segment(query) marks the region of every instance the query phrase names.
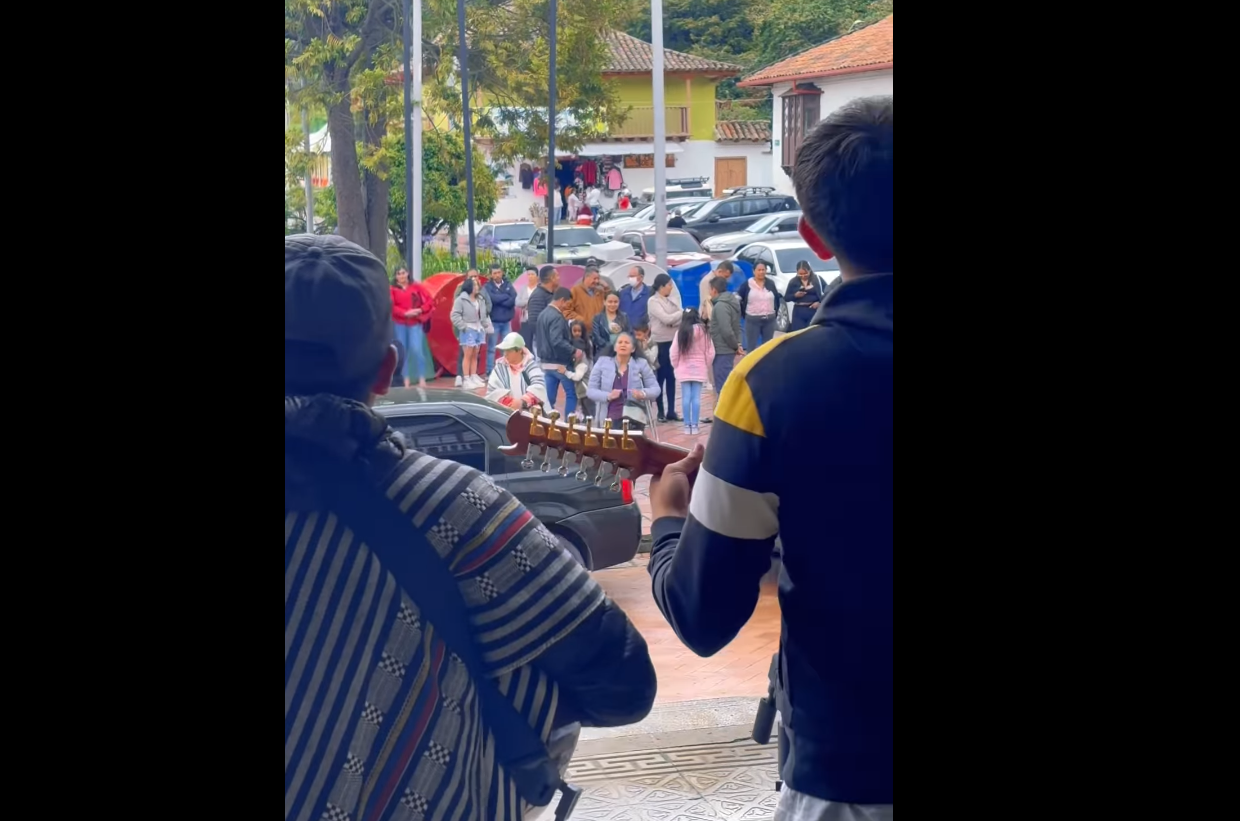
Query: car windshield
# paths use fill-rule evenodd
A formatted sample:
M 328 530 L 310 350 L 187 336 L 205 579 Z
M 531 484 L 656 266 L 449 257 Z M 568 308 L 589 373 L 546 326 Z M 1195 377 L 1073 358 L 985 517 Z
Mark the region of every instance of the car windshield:
M 762 218 L 747 226 L 743 231 L 751 233 L 760 233 L 764 232 L 785 216 L 782 214 L 773 214 Z
M 667 237 L 669 252 L 678 252 L 682 253 L 699 252 L 703 250 L 691 235 L 681 233 L 675 234 L 669 233 Z
M 679 210 L 679 215 L 683 217 L 691 215 L 698 210 L 710 200 L 708 200 L 692 204 Z
M 693 213 L 693 216 L 698 217 L 703 217 L 709 215 L 718 203 L 722 202 L 722 200 L 709 200 L 696 207 Z
M 776 255 L 780 272 L 786 273 L 795 272 L 798 262 L 803 260 L 809 263 L 812 271 L 816 273 L 827 273 L 839 271 L 838 259 L 822 260 L 806 246 L 799 247 L 777 250 Z
M 604 241 L 594 229 L 583 227 L 559 229 L 554 231 L 554 243 L 556 247 L 578 246 L 592 244 L 602 244 Z
M 515 223 L 517 224 L 498 225 L 494 227 L 494 237 L 496 241 L 502 242 L 527 241 L 533 236 L 536 229 L 535 225 L 531 223 Z

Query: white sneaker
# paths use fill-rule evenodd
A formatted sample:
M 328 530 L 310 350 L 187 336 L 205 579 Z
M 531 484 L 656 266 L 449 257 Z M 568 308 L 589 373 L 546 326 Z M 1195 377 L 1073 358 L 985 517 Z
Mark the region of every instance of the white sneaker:
M 454 383 L 455 387 L 463 387 L 463 379 L 461 375 L 457 375 Z
M 485 388 L 486 384 L 481 378 L 475 375 L 471 377 L 472 381 L 471 387 L 475 389 Z

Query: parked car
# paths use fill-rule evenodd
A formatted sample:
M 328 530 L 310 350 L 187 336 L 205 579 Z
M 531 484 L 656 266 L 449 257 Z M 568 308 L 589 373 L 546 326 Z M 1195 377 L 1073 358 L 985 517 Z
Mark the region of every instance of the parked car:
M 499 486 L 509 491 L 548 528 L 562 546 L 587 569 L 596 570 L 632 560 L 641 538 L 641 513 L 633 497 L 632 481 L 624 480 L 619 493 L 575 479 L 571 473 L 563 478 L 555 471 L 525 470 L 519 465 L 524 454 L 509 456 L 498 449 L 507 444 L 506 425 L 512 411 L 464 390 L 399 388 L 380 398 L 375 408 L 393 428 L 404 434 L 415 449 L 431 455 L 468 465 L 488 474 Z
M 484 223 L 476 234 L 476 241 L 479 248 L 490 249 L 497 259 L 511 260 L 520 259 L 521 249 L 533 236 L 537 229 L 534 223 L 527 221 L 508 223 Z
M 711 257 L 706 253 L 692 236 L 680 230 L 667 230 L 668 253 L 667 264 L 672 267 L 692 262 L 710 261 Z M 626 242 L 633 246 L 635 254 L 648 263 L 656 262 L 655 247 L 656 233 L 654 226 L 642 231 L 630 231 L 619 236 L 617 241 Z
M 693 178 L 676 178 L 666 179 L 664 190 L 669 201 L 686 197 L 704 195 L 708 196 L 712 193 L 709 183 L 709 177 L 695 177 Z M 641 193 L 640 202 L 649 203 L 654 201 L 655 188 L 644 188 Z
M 609 239 L 622 232 L 630 230 L 642 230 L 654 224 L 655 205 L 652 203 L 627 216 L 605 220 L 598 225 L 597 229 L 602 236 Z M 705 202 L 709 201 L 709 197 L 688 197 L 681 199 L 669 200 L 667 204 L 667 211 L 669 219 L 678 215 L 683 215 L 693 208 Z M 620 212 L 628 214 L 631 212 Z
M 734 196 L 715 200 L 696 209 L 692 214 L 685 217 L 685 229 L 701 242 L 712 236 L 741 231 L 761 217 L 770 214 L 798 210 L 799 206 L 794 197 L 775 194 L 740 194 Z
M 751 268 L 756 262 L 761 261 L 767 263 L 769 274 L 782 295 L 785 292 L 789 282 L 795 274 L 797 263 L 802 260 L 808 261 L 813 271 L 822 277 L 826 284 L 830 285 L 840 274 L 838 262 L 835 258 L 823 260 L 816 255 L 802 239 L 773 239 L 750 243 L 733 255 L 732 259 L 747 263 Z
M 590 246 L 606 242 L 595 229 L 587 226 L 557 225 L 553 231 L 554 251 L 554 262 L 560 264 L 569 264 L 584 265 L 592 255 Z M 547 229 L 543 227 L 536 230 L 528 243 L 523 246 L 519 258 L 523 264 L 538 266 L 547 263 L 546 245 Z
M 701 243 L 703 250 L 713 254 L 730 254 L 740 250 L 752 242 L 765 239 L 792 238 L 799 237 L 798 226 L 801 211 L 786 211 L 765 216 L 753 222 L 742 231 L 713 236 Z

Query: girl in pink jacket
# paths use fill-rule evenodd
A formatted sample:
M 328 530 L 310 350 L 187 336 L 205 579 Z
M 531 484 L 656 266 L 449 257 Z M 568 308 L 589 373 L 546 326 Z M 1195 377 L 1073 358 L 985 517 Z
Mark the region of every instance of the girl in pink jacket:
M 670 356 L 676 379 L 682 386 L 682 412 L 685 434 L 699 434 L 700 408 L 702 386 L 710 372 L 715 353 L 711 338 L 695 307 L 684 310 L 682 319 L 676 334 L 671 343 Z

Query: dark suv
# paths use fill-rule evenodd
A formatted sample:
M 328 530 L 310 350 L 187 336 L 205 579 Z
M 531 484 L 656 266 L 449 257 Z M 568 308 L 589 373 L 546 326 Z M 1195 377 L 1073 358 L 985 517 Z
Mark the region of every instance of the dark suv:
M 759 193 L 745 193 L 711 201 L 701 206 L 684 218 L 683 228 L 700 241 L 715 235 L 741 231 L 762 216 L 784 211 L 799 210 L 799 206 L 794 197 L 767 192 Z
M 509 456 L 499 451 L 500 446 L 507 445 L 506 426 L 511 410 L 464 390 L 441 389 L 395 388 L 377 402 L 375 408 L 395 430 L 402 432 L 413 447 L 426 454 L 466 464 L 490 475 L 497 484 L 510 492 L 557 537 L 563 547 L 588 569 L 595 570 L 626 562 L 635 556 L 641 537 L 641 514 L 633 498 L 633 483 L 625 479 L 619 492 L 575 479 L 572 474 L 561 478 L 556 471 L 524 470 L 519 466 L 523 455 Z

